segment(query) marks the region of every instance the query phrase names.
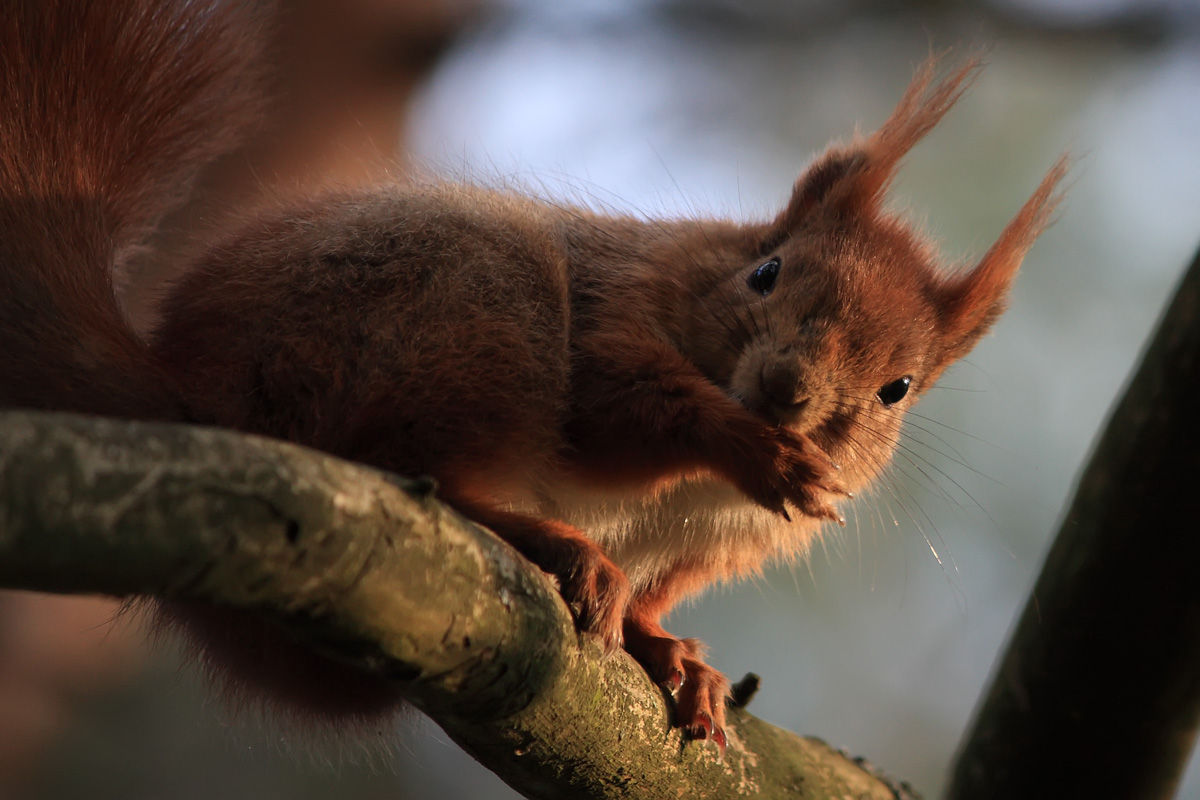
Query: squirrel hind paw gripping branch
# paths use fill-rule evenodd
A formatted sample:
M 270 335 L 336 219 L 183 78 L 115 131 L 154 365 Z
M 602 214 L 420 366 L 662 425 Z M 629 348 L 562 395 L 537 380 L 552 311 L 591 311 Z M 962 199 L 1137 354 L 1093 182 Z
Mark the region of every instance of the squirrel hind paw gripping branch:
M 204 163 L 231 147 L 262 106 L 248 75 L 259 74 L 258 24 L 248 2 L 107 0 L 86 5 L 29 0 L 0 23 L 0 401 L 6 404 L 217 425 L 291 440 L 404 475 L 434 475 L 444 500 L 497 534 L 557 580 L 582 629 L 628 651 L 676 697 L 676 725 L 723 743 L 725 678 L 703 662 L 697 642 L 670 636 L 659 621 L 677 602 L 716 581 L 754 572 L 768 559 L 800 555 L 849 496 L 872 483 L 891 458 L 903 414 L 949 364 L 969 350 L 998 316 L 1022 257 L 1052 215 L 1066 162 L 1057 163 L 979 263 L 967 271 L 945 272 L 930 244 L 882 201 L 901 157 L 936 124 L 971 82 L 973 62 L 937 81 L 933 60 L 923 66 L 890 118 L 873 134 L 827 150 L 799 177 L 787 206 L 770 221 L 643 220 L 543 202 L 520 194 L 459 185 L 397 186 L 300 198 L 252 218 L 190 267 L 161 304 L 161 324 L 146 343 L 129 327 L 113 294 L 111 271 L 126 249 L 139 243 Z M 398 703 L 385 681 L 300 650 L 250 616 L 163 604 L 163 614 L 185 628 L 229 682 L 320 718 L 384 714 Z

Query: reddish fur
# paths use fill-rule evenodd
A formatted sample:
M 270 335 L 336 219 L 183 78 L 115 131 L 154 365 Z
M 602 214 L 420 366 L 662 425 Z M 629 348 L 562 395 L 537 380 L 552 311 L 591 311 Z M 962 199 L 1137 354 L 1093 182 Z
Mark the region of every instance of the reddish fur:
M 645 667 L 651 678 L 677 692 L 676 723 L 697 738 L 714 738 L 724 748 L 725 705 L 723 701 L 728 692 L 729 682 L 722 674 L 704 663 L 702 645 L 695 639 L 677 639 L 661 627 L 660 620 L 681 598 L 700 591 L 711 582 L 711 566 L 703 562 L 685 559 L 662 575 L 658 583 L 640 594 L 628 608 L 624 625 L 625 647 Z
M 403 707 L 399 686 L 327 658 L 315 657 L 311 650 L 280 632 L 271 622 L 246 611 L 213 608 L 199 604 L 175 602 L 159 605 L 155 619 L 157 629 L 185 631 L 192 654 L 223 692 L 230 708 L 255 712 L 269 704 L 273 713 L 283 715 L 285 722 L 318 739 L 330 729 L 335 732 L 348 726 L 369 730 L 387 724 L 387 716 Z
M 460 186 L 394 187 L 302 199 L 257 217 L 194 264 L 163 303 L 161 325 L 147 346 L 129 330 L 110 291 L 111 265 L 150 227 L 201 163 L 229 145 L 257 108 L 242 76 L 255 62 L 253 27 L 237 3 L 181 4 L 159 14 L 157 0 L 88 3 L 91 27 L 73 27 L 76 4 L 28 1 L 1 24 L 0 143 L 0 354 L 0 400 L 13 404 L 215 424 L 296 441 L 403 474 L 432 474 L 448 500 L 556 577 L 582 628 L 628 648 L 654 679 L 677 691 L 676 724 L 723 743 L 725 678 L 703 663 L 698 643 L 669 636 L 658 621 L 676 602 L 713 582 L 757 569 L 766 558 L 802 553 L 843 494 L 869 484 L 889 461 L 903 412 L 996 318 L 1023 254 L 1047 223 L 1065 165 L 1058 163 L 974 271 L 945 276 L 930 245 L 879 204 L 901 157 L 936 124 L 970 82 L 972 62 L 935 84 L 930 61 L 879 132 L 821 156 L 797 182 L 789 205 L 771 222 L 645 221 L 550 205 L 514 194 Z M 393 709 L 397 696 L 385 682 L 302 652 L 263 623 L 226 613 L 177 607 L 167 612 L 192 632 L 220 673 L 311 716 L 357 719 Z M 747 275 L 772 255 L 784 265 L 769 299 L 747 289 Z M 885 408 L 874 393 L 901 376 L 912 376 L 911 393 Z
M 18 0 L 7 5 L 0 23 L 0 127 L 0 309 L 0 352 L 5 353 L 0 399 L 3 403 L 174 419 L 180 413 L 167 377 L 131 331 L 112 298 L 111 269 L 114 260 L 139 241 L 161 214 L 181 198 L 198 168 L 228 148 L 259 113 L 255 90 L 259 50 L 251 4 L 202 0 L 193 3 L 103 2 L 81 4 Z

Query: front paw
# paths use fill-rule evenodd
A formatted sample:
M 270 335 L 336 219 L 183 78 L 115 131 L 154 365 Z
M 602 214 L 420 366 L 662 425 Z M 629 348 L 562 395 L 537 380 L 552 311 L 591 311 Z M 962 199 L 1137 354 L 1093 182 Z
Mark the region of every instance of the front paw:
M 766 427 L 762 434 L 762 462 L 749 479 L 744 490 L 763 507 L 790 519 L 788 503 L 806 516 L 819 519 L 828 519 L 844 525 L 846 520 L 833 504 L 834 499 L 850 496 L 840 484 L 840 470 L 823 451 L 808 439 L 781 427 Z

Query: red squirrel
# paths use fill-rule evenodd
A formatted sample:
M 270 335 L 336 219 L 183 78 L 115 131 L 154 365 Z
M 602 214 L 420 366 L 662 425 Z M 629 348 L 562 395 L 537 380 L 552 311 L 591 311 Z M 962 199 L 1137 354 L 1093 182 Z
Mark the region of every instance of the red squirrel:
M 199 168 L 232 146 L 260 111 L 260 26 L 252 3 L 235 0 L 94 0 L 18 0 L 0 26 L 0 403 L 20 406 L 214 425 L 286 439 L 407 476 L 433 475 L 446 502 L 494 532 L 556 579 L 582 630 L 626 651 L 675 696 L 675 722 L 694 737 L 724 741 L 726 678 L 703 662 L 698 642 L 666 633 L 659 621 L 677 602 L 720 580 L 752 573 L 768 560 L 800 556 L 851 494 L 871 485 L 893 454 L 904 412 L 995 322 L 1025 252 L 1050 220 L 1066 165 L 1057 163 L 982 258 L 971 269 L 946 270 L 928 241 L 882 201 L 899 161 L 949 110 L 977 72 L 971 60 L 937 81 L 933 59 L 924 65 L 879 131 L 827 149 L 798 178 L 786 206 L 769 221 L 643 220 L 466 185 L 389 186 L 290 199 L 249 219 L 190 266 L 161 302 L 161 323 L 145 342 L 133 332 L 113 294 L 112 269 L 184 195 Z M 289 707 L 334 720 L 387 713 L 399 700 L 385 680 L 310 654 L 250 615 L 166 604 L 161 612 L 190 631 L 217 670 Z

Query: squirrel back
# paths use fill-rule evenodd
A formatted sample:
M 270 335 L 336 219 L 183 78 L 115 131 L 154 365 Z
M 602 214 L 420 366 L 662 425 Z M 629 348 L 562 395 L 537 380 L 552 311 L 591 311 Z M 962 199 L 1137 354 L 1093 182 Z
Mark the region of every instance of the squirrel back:
M 122 0 L 69 3 L 17 0 L 0 19 L 0 196 L 0 352 L 6 354 L 0 384 L 0 404 L 144 418 L 177 419 L 181 414 L 178 393 L 167 368 L 156 362 L 129 325 L 114 295 L 112 271 L 130 249 L 138 246 L 164 212 L 183 200 L 199 168 L 232 146 L 259 115 L 260 14 L 251 2 Z

